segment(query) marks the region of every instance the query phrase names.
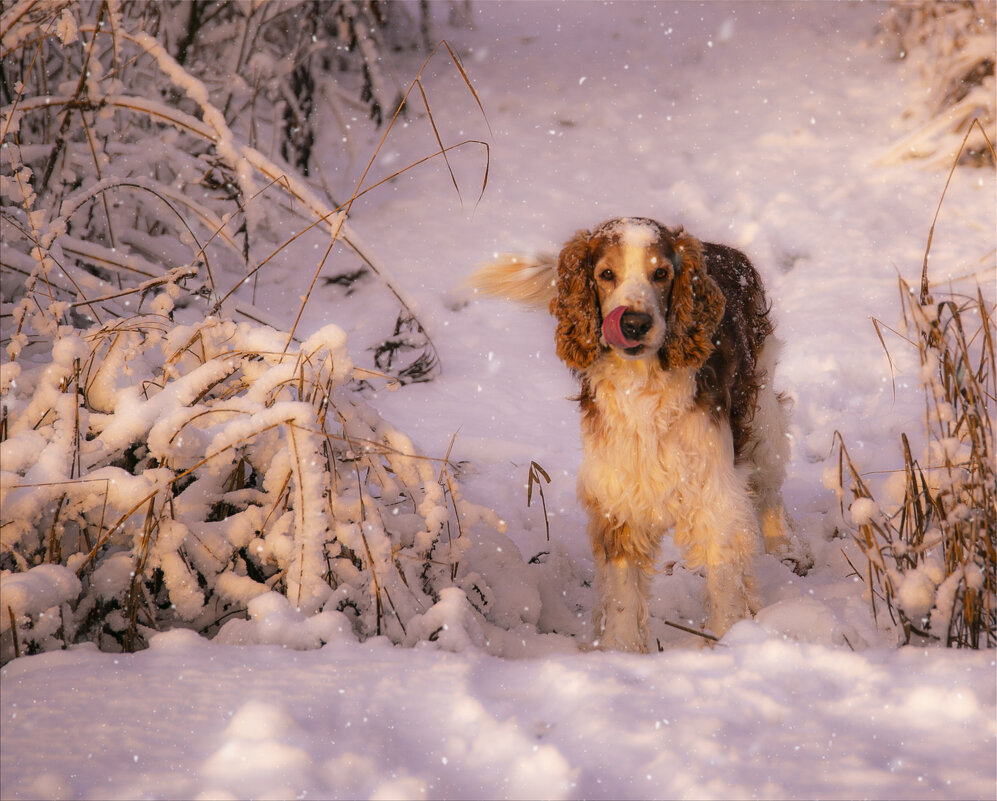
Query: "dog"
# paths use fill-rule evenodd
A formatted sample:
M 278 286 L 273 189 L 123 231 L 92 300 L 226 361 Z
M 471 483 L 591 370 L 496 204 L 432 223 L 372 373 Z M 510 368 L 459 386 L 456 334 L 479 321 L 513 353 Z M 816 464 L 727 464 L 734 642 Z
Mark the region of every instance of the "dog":
M 588 530 L 596 571 L 597 601 L 593 616 L 595 646 L 606 649 L 648 651 L 648 598 L 661 541 L 670 529 L 689 569 L 705 569 L 710 629 L 718 636 L 759 609 L 753 563 L 762 543 L 767 551 L 803 567 L 806 560 L 786 514 L 781 492 L 790 455 L 787 400 L 772 387 L 778 347 L 761 278 L 744 253 L 724 245 L 701 242 L 680 228 L 669 228 L 646 217 L 622 217 L 576 233 L 557 256 L 504 256 L 478 270 L 470 282 L 477 292 L 548 309 L 556 320 L 556 353 L 580 381 L 582 460 L 577 480 L 579 498 L 589 516 Z

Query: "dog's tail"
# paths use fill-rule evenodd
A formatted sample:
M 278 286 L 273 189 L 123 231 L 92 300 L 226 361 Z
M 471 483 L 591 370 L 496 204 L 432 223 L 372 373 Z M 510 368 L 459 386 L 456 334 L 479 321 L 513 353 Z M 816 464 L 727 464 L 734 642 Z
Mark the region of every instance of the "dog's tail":
M 503 254 L 479 268 L 465 281 L 468 288 L 479 294 L 514 301 L 533 308 L 547 310 L 556 293 L 557 258 L 550 254 L 540 254 L 534 257 L 511 254 Z

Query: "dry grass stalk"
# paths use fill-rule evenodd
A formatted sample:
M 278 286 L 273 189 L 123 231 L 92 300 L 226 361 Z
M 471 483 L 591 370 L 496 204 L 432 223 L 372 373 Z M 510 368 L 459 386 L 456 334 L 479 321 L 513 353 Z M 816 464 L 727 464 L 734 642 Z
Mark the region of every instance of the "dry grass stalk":
M 543 490 L 543 482 L 549 484 L 551 480 L 549 474 L 536 461 L 531 461 L 530 468 L 528 473 L 527 496 L 527 506 L 531 507 L 533 488 L 535 484 L 537 488 L 541 499 L 545 525 L 546 538 L 549 543 L 550 539 L 550 530 L 549 521 L 545 498 Z
M 874 614 L 878 613 L 875 599 L 881 598 L 894 622 L 900 624 L 905 643 L 916 637 L 959 647 L 997 647 L 997 477 L 995 473 L 994 406 L 997 401 L 997 361 L 995 357 L 993 300 L 987 300 L 979 285 L 971 296 L 960 296 L 951 292 L 939 301 L 932 294 L 927 264 L 936 222 L 932 222 L 918 293 L 901 278 L 899 288 L 905 326 L 904 341 L 917 348 L 925 407 L 925 454 L 920 458 L 914 457 L 907 433 L 901 434 L 904 485 L 897 509 L 885 511 L 851 459 L 839 434 L 839 487 L 847 471 L 852 498 L 850 510 L 857 544 L 868 561 L 864 573 Z

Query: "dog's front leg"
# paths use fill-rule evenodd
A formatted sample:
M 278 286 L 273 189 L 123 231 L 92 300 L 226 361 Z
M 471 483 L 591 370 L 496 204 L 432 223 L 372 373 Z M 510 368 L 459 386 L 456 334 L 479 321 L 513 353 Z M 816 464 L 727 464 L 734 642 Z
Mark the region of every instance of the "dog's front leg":
M 648 599 L 653 558 L 649 560 L 628 547 L 631 539 L 627 526 L 611 527 L 603 517 L 593 517 L 590 523 L 590 533 L 596 570 L 597 603 L 593 615 L 595 646 L 602 649 L 641 652 L 647 652 L 648 628 Z
M 759 608 L 754 575 L 754 560 L 758 552 L 761 538 L 754 512 L 742 478 L 735 467 L 719 471 L 724 474 L 710 477 L 689 513 L 676 529 L 676 542 L 685 552 L 688 566 L 692 568 L 705 567 L 709 612 L 709 627 L 715 635 L 722 636 L 736 621 L 750 617 Z
M 723 635 L 732 625 L 740 620 L 749 618 L 759 609 L 753 565 L 756 549 L 753 544 L 760 538 L 752 520 L 747 526 L 737 522 L 725 529 L 715 529 L 706 535 L 714 540 L 703 547 L 695 546 L 690 550 L 695 556 L 686 556 L 686 566 L 691 569 L 705 568 L 709 630 L 718 637 Z

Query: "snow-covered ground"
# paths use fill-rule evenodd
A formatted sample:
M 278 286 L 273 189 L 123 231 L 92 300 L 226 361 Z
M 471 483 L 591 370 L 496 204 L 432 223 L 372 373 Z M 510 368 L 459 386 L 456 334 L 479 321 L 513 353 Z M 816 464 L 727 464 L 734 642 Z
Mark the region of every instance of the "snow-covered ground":
M 478 3 L 475 32 L 450 32 L 487 114 L 487 125 L 459 75 L 438 57 L 423 78 L 447 145 L 465 138 L 488 140 L 492 159 L 481 201 L 482 149 L 471 146 L 453 156 L 462 202 L 440 162 L 407 173 L 356 202 L 352 225 L 414 304 L 442 358 L 442 373 L 435 381 L 367 395 L 371 403 L 429 454 L 443 455 L 453 435 L 464 497 L 498 511 L 533 575 L 495 556 L 490 585 L 510 605 L 539 594 L 549 634 L 512 630 L 485 647 L 454 640 L 401 649 L 380 638 L 361 643 L 333 617 L 323 622 L 328 645 L 310 652 L 288 648 L 308 625 L 273 597 L 243 639 L 276 644 L 224 645 L 182 630 L 159 634 L 145 653 L 110 655 L 85 647 L 13 660 L 2 669 L 2 797 L 7 798 L 842 798 L 994 798 L 997 793 L 995 654 L 896 647 L 896 635 L 873 617 L 842 552 L 857 553 L 839 531 L 838 501 L 822 480 L 839 431 L 860 468 L 873 474 L 899 466 L 898 433 L 920 431 L 923 402 L 912 386 L 913 357 L 899 337 L 888 343 L 897 366 L 896 387 L 869 318 L 898 323 L 897 275 L 916 281 L 945 174 L 878 160 L 905 130 L 902 112 L 921 92 L 913 65 L 896 63 L 872 38 L 883 4 L 810 3 Z M 702 623 L 702 579 L 675 565 L 656 579 L 652 631 L 663 650 L 647 657 L 583 651 L 592 569 L 573 480 L 580 456 L 572 379 L 554 355 L 549 317 L 470 296 L 458 285 L 474 266 L 499 251 L 553 250 L 576 230 L 622 214 L 646 215 L 747 251 L 766 280 L 785 351 L 777 382 L 794 400 L 794 456 L 785 495 L 817 563 L 804 579 L 767 556 L 757 564 L 765 608 L 711 648 L 662 622 Z M 936 280 L 986 267 L 994 252 L 995 186 L 992 170 L 963 170 L 954 178 L 935 233 L 931 262 Z M 333 321 L 346 329 L 358 364 L 383 327 L 384 291 L 371 279 L 349 299 L 335 286 L 322 287 L 307 307 L 303 335 Z M 256 302 L 278 320 L 292 320 L 314 265 L 262 274 Z M 378 169 L 385 176 L 434 148 L 426 118 L 415 115 L 387 139 Z M 348 194 L 380 132 L 354 143 L 357 159 L 345 163 L 333 123 L 324 127 L 325 176 L 338 195 Z M 531 460 L 545 468 L 550 543 L 538 501 L 527 509 L 525 484 Z M 419 64 L 400 57 L 394 68 L 403 82 Z
M 520 660 L 497 659 L 472 649 L 458 653 L 394 648 L 381 640 L 359 644 L 347 637 L 316 652 L 218 646 L 181 631 L 158 636 L 150 650 L 130 656 L 107 656 L 88 650 L 41 655 L 9 663 L 4 672 L 4 796 L 24 798 L 486 798 L 984 798 L 993 796 L 993 742 L 980 737 L 993 723 L 992 655 L 880 649 L 861 651 L 786 640 L 745 623 L 726 646 L 707 652 L 685 647 L 650 656 L 551 653 Z

